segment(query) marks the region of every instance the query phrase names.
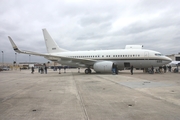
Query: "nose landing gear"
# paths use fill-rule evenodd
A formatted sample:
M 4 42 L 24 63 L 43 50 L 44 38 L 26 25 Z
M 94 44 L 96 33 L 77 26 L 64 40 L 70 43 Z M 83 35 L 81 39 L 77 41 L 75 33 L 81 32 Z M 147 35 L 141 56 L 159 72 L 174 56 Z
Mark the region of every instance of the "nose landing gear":
M 91 69 L 87 68 L 89 69 L 85 69 L 85 74 L 90 74 L 92 72 Z

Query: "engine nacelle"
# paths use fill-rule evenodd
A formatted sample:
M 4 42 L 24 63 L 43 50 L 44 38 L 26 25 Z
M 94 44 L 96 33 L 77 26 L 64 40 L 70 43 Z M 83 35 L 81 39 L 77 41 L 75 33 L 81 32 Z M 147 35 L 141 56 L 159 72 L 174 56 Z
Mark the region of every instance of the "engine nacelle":
M 98 62 L 93 65 L 93 67 L 94 71 L 104 73 L 102 72 L 107 73 L 111 73 L 112 72 L 112 68 L 114 63 L 110 61 L 101 61 L 103 62 Z

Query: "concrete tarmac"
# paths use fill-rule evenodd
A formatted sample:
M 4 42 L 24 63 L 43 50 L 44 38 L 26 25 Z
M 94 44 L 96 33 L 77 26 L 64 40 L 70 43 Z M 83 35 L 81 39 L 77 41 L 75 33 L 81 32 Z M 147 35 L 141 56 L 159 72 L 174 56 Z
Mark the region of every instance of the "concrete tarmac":
M 48 70 L 48 74 L 39 74 L 36 69 L 33 75 L 30 70 L 14 71 L 6 71 L 0 72 L 0 120 L 180 120 L 180 74 L 178 73 L 150 74 L 144 73 L 141 71 L 134 71 L 134 75 L 130 75 L 130 71 L 121 71 L 118 75 L 106 74 L 84 74 L 84 70 L 79 74 L 77 69 L 67 69 L 65 74 L 62 69 L 60 74 L 56 71 Z

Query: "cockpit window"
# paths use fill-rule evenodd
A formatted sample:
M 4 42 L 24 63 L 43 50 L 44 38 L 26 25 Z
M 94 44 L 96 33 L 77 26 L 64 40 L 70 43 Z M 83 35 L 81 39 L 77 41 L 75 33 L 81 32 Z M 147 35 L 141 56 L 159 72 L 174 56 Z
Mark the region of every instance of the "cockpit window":
M 163 56 L 163 55 L 159 53 L 155 53 L 155 56 Z

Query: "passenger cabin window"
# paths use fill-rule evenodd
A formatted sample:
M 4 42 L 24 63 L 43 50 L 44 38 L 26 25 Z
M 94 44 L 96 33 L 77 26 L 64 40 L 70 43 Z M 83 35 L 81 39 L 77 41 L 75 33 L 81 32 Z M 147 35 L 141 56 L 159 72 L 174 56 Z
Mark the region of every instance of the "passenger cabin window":
M 110 55 L 106 55 L 106 57 L 110 57 Z

